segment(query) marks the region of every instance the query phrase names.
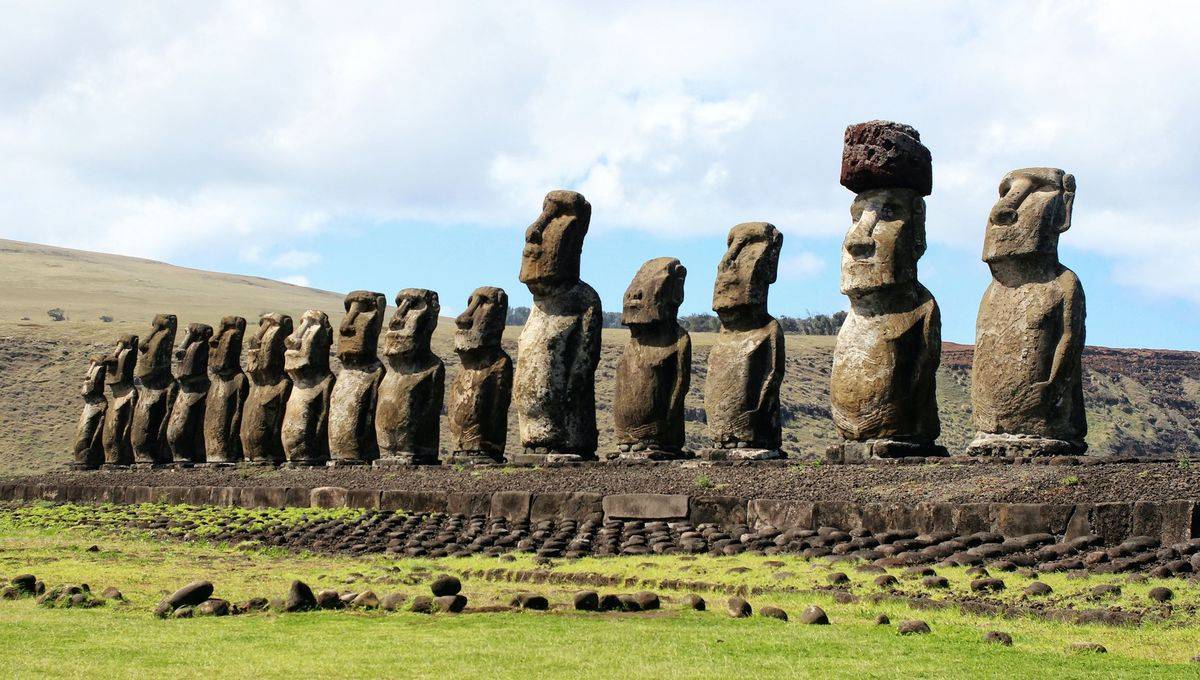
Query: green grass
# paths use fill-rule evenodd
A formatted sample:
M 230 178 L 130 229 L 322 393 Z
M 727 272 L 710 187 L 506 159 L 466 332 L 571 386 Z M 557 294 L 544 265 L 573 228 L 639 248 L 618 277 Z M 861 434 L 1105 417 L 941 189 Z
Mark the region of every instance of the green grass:
M 917 611 L 900 601 L 871 602 L 873 577 L 841 564 L 831 568 L 849 573 L 858 602 L 840 605 L 823 588 L 830 566 L 793 557 L 645 557 L 564 561 L 536 566 L 532 557 L 401 560 L 382 556 L 361 559 L 159 539 L 138 530 L 83 526 L 79 521 L 98 512 L 73 506 L 34 506 L 17 513 L 0 510 L 0 576 L 31 571 L 47 583 L 88 582 L 96 593 L 108 585 L 122 589 L 129 602 L 88 610 L 47 610 L 28 600 L 0 601 L 0 677 L 446 677 L 934 677 L 1197 677 L 1198 667 L 1187 660 L 1200 651 L 1197 585 L 1176 579 L 1132 584 L 1124 577 L 1072 579 L 1057 574 L 1040 577 L 1057 591 L 1050 599 L 1057 607 L 1089 607 L 1078 595 L 1099 582 L 1120 583 L 1124 592 L 1112 603 L 1153 614 L 1140 626 L 1069 625 L 1027 616 L 1003 619 L 969 615 L 956 608 Z M 551 612 L 510 612 L 428 616 L 409 613 L 358 612 L 268 613 L 216 619 L 157 620 L 149 612 L 163 594 L 197 577 L 214 581 L 217 596 L 236 601 L 254 596 L 279 597 L 296 577 L 315 587 L 424 594 L 433 573 L 460 573 L 472 607 L 501 604 L 519 590 L 534 590 L 550 597 Z M 651 588 L 665 598 L 662 611 L 637 614 L 586 614 L 569 611 L 574 584 L 508 581 L 537 572 L 564 582 L 591 573 L 621 580 L 603 593 Z M 730 619 L 722 612 L 727 589 L 744 587 L 753 606 L 780 605 L 794 616 L 790 624 L 764 618 Z M 932 636 L 900 637 L 893 626 L 875 626 L 872 619 L 882 611 L 897 622 L 920 617 L 932 626 Z M 807 604 L 820 604 L 833 620 L 829 627 L 801 626 L 794 619 Z M 101 508 L 98 513 L 116 518 L 188 511 L 178 507 Z M 1145 591 L 1164 582 L 1178 593 L 1171 610 L 1147 602 Z M 957 569 L 937 570 L 952 581 L 951 593 L 933 597 L 967 597 L 970 577 Z M 1019 604 L 1026 577 L 1002 574 L 1010 588 L 991 600 Z M 261 523 L 301 521 L 299 511 L 212 511 L 251 513 Z M 682 611 L 680 597 L 693 590 L 707 597 L 711 612 Z M 1070 653 L 1065 648 L 1075 641 L 1098 641 L 1110 650 L 1106 655 Z M 984 644 L 982 634 L 997 628 L 1013 635 L 1013 648 Z M 901 578 L 901 591 L 912 595 L 920 588 L 914 580 Z M 698 581 L 698 586 L 664 587 L 663 580 Z M 491 580 L 479 577 L 480 570 L 504 570 Z

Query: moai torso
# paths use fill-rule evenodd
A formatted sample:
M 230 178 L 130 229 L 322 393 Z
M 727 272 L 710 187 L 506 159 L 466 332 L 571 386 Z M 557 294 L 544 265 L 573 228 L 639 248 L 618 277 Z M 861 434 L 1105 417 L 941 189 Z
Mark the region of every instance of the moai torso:
M 282 444 L 282 427 L 286 409 L 293 383 L 284 370 L 285 342 L 294 330 L 291 316 L 273 313 L 262 316 L 258 329 L 248 344 L 246 372 L 249 386 L 242 413 L 240 432 L 240 441 L 245 462 L 258 465 L 280 464 L 286 459 Z
M 174 463 L 178 465 L 188 465 L 205 462 L 204 432 L 205 406 L 210 382 L 207 376 L 209 344 L 213 331 L 207 324 L 190 323 L 177 354 L 180 360 L 177 376 L 177 388 L 168 420 L 166 439 Z
M 285 368 L 292 381 L 292 387 L 287 401 L 281 433 L 282 446 L 289 465 L 324 465 L 329 459 L 328 426 L 330 399 L 334 387 L 335 379 L 329 368 L 329 354 L 332 343 L 332 330 L 326 313 L 316 310 L 308 310 L 296 330 L 287 340 L 287 350 L 285 354 Z
M 206 461 L 211 464 L 235 463 L 242 460 L 242 449 L 240 436 L 243 408 L 249 388 L 249 382 L 240 365 L 240 359 L 246 322 L 243 317 L 229 316 L 222 319 L 220 327 L 210 342 L 209 373 L 210 384 L 206 400 L 203 431 Z
M 513 361 L 500 345 L 507 315 L 508 299 L 504 290 L 492 287 L 481 287 L 472 293 L 467 308 L 456 320 L 455 349 L 461 359 L 461 366 L 451 385 L 447 405 L 451 460 L 466 462 L 502 461 L 506 446 L 507 419 L 513 384 Z
M 130 434 L 135 464 L 143 465 L 164 464 L 170 461 L 170 452 L 166 442 L 166 429 L 175 386 L 171 370 L 171 358 L 177 325 L 176 316 L 168 314 L 160 314 L 154 318 L 150 334 L 139 346 L 139 358 L 135 372 L 134 383 L 137 394 Z
M 81 393 L 84 400 L 84 407 L 78 422 L 75 440 L 72 450 L 71 466 L 76 469 L 94 469 L 100 466 L 104 461 L 103 427 L 107 403 L 104 391 L 106 370 L 103 357 L 91 360 Z
M 345 298 L 346 315 L 339 328 L 338 353 L 342 366 L 330 396 L 329 441 L 331 460 L 337 464 L 361 464 L 369 462 L 379 456 L 374 421 L 378 388 L 384 374 L 384 368 L 377 357 L 378 339 L 386 309 L 386 299 L 382 294 L 365 291 L 354 291 Z
M 387 369 L 379 386 L 375 416 L 375 425 L 381 464 L 434 464 L 438 462 L 440 430 L 439 420 L 443 402 L 445 372 L 443 362 L 430 351 L 430 340 L 436 325 L 440 306 L 436 292 L 422 289 L 404 289 L 397 294 L 395 311 L 384 340 L 384 353 Z
M 133 377 L 138 351 L 138 336 L 124 336 L 118 340 L 112 353 L 105 357 L 105 382 L 109 391 L 109 397 L 105 412 L 102 436 L 105 465 L 116 466 L 130 465 L 134 461 L 130 438 L 130 432 L 137 395 L 133 385 Z

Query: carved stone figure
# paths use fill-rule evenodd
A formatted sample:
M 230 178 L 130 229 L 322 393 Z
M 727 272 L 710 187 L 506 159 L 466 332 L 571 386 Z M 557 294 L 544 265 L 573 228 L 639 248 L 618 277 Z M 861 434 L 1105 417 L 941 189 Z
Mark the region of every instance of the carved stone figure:
M 240 429 L 240 439 L 245 463 L 251 465 L 277 465 L 286 461 L 282 442 L 282 428 L 286 409 L 293 383 L 284 370 L 286 342 L 293 332 L 293 322 L 291 316 L 275 313 L 262 315 L 257 330 L 248 343 L 246 369 L 249 380 L 249 388 L 244 404 Z
M 471 294 L 466 310 L 456 318 L 455 351 L 461 359 L 461 367 L 450 387 L 447 411 L 451 439 L 448 463 L 477 463 L 502 462 L 507 439 L 507 420 L 513 384 L 513 361 L 500 345 L 507 317 L 508 297 L 503 289 L 492 287 L 480 287 Z
M 1081 454 L 1087 450 L 1081 359 L 1085 336 L 1085 298 L 1077 275 L 1058 261 L 1058 235 L 1070 228 L 1075 188 L 1075 177 L 1055 168 L 1028 168 L 1009 172 L 999 186 L 1000 197 L 989 216 L 982 256 L 994 276 L 980 303 L 972 377 L 973 418 L 978 434 L 967 451 L 974 454 L 1011 455 Z
M 931 294 L 917 279 L 917 262 L 926 249 L 924 196 L 931 192 L 931 155 L 911 126 L 884 121 L 872 121 L 847 127 L 842 162 L 842 184 L 857 194 L 851 206 L 852 225 L 843 243 L 841 266 L 841 292 L 850 298 L 851 308 L 836 340 L 830 389 L 833 423 L 844 442 L 830 447 L 829 458 L 839 462 L 854 462 L 869 458 L 946 455 L 946 450 L 934 443 L 940 433 L 935 380 L 941 348 L 939 307 Z
M 664 257 L 647 261 L 638 271 L 625 293 L 623 302 L 622 323 L 630 328 L 630 335 L 617 369 L 613 409 L 615 432 L 619 458 L 664 459 L 678 458 L 684 456 L 684 399 L 690 386 L 691 354 L 691 337 L 677 322 L 678 309 L 684 298 L 685 269 L 678 259 Z
M 378 339 L 382 327 L 387 304 L 386 297 L 381 293 L 366 291 L 353 291 L 345 297 L 346 314 L 339 328 L 337 353 L 342 365 L 331 395 L 329 426 L 330 466 L 368 464 L 378 456 L 374 420 L 378 387 L 385 371 L 377 356 Z
M 294 333 L 287 338 L 284 366 L 293 383 L 285 411 L 281 434 L 283 447 L 288 465 L 292 467 L 326 465 L 329 458 L 328 423 L 330 400 L 335 381 L 329 365 L 332 342 L 332 328 L 326 313 L 318 310 L 307 310 Z
M 437 292 L 412 288 L 401 290 L 395 298 L 396 308 L 385 335 L 383 352 L 387 367 L 378 391 L 375 425 L 380 454 L 375 466 L 438 464 L 440 428 L 439 419 L 443 402 L 445 371 L 443 362 L 430 350 L 430 341 L 437 324 L 440 307 Z
M 96 469 L 104 462 L 103 427 L 107 402 L 104 392 L 106 369 L 103 357 L 90 359 L 88 371 L 81 390 L 84 406 L 78 423 L 70 467 L 77 470 Z
M 698 452 L 708 459 L 761 459 L 782 458 L 779 391 L 785 368 L 785 346 L 781 326 L 767 311 L 768 288 L 776 279 L 783 236 L 772 224 L 758 222 L 735 225 L 729 233 L 727 251 L 719 263 L 713 297 L 713 308 L 721 321 L 721 330 L 710 352 L 704 392 L 709 435 L 716 447 Z
M 138 350 L 138 336 L 126 334 L 118 339 L 112 352 L 104 358 L 105 380 L 109 390 L 109 397 L 105 412 L 102 436 L 104 455 L 104 468 L 118 468 L 130 465 L 134 461 L 130 434 L 137 397 L 133 383 Z
M 137 395 L 130 435 L 135 467 L 147 467 L 171 463 L 171 457 L 166 442 L 166 429 L 175 386 L 172 374 L 171 360 L 177 327 L 177 318 L 171 314 L 159 314 L 154 318 L 149 336 L 144 339 L 139 347 L 139 357 L 134 375 L 134 383 Z
M 526 231 L 520 276 L 533 295 L 533 307 L 518 341 L 518 361 L 515 371 L 514 398 L 523 453 L 510 455 L 515 462 L 538 462 L 596 460 L 597 437 L 594 376 L 601 350 L 602 308 L 598 294 L 579 278 L 582 245 L 590 223 L 591 207 L 581 194 L 570 191 L 553 191 L 546 195 L 541 215 Z
M 209 343 L 213 334 L 213 328 L 207 324 L 190 323 L 175 355 L 179 362 L 176 378 L 176 390 L 167 425 L 166 438 L 175 466 L 186 467 L 205 462 L 204 426 L 206 401 L 210 385 L 208 374 Z
M 204 434 L 206 462 L 209 466 L 230 465 L 242 461 L 242 449 L 240 435 L 243 408 L 249 389 L 249 381 L 242 371 L 240 363 L 246 320 L 239 316 L 225 316 L 221 321 L 219 328 L 209 342 L 209 387 L 206 402 L 204 420 Z

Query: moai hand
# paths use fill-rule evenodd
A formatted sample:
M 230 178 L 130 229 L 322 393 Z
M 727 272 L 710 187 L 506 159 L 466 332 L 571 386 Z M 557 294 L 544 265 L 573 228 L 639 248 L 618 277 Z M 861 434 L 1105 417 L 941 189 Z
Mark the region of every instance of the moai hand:
M 469 464 L 477 463 L 502 462 L 507 438 L 507 420 L 513 384 L 513 361 L 500 345 L 507 317 L 508 297 L 503 289 L 492 287 L 480 287 L 471 294 L 466 310 L 456 318 L 455 348 L 462 365 L 450 387 L 447 411 L 451 441 L 448 462 Z
M 258 329 L 247 345 L 246 371 L 249 378 L 249 387 L 243 410 L 240 431 L 240 438 L 245 464 L 258 466 L 282 464 L 286 457 L 282 442 L 282 427 L 293 383 L 284 370 L 285 363 L 286 341 L 294 331 L 292 317 L 272 312 L 260 318 Z
M 438 464 L 440 430 L 439 419 L 443 401 L 445 371 L 443 363 L 430 349 L 431 338 L 437 324 L 440 305 L 436 292 L 423 289 L 403 289 L 395 297 L 397 307 L 390 321 L 384 342 L 384 353 L 387 369 L 379 388 L 375 418 L 376 435 L 380 451 L 376 466 Z
M 328 317 L 322 310 L 307 310 L 302 317 L 299 326 L 285 341 L 284 368 L 293 382 L 285 411 L 281 434 L 283 447 L 289 467 L 325 465 L 329 459 L 328 420 L 330 400 L 335 381 L 329 366 L 332 330 Z
M 338 330 L 338 356 L 342 366 L 331 396 L 331 409 L 329 418 L 330 466 L 347 466 L 368 464 L 378 456 L 374 419 L 379 385 L 384 375 L 384 369 L 377 356 L 378 341 L 386 311 L 387 302 L 384 294 L 368 291 L 354 291 L 347 295 L 344 302 L 346 314 Z

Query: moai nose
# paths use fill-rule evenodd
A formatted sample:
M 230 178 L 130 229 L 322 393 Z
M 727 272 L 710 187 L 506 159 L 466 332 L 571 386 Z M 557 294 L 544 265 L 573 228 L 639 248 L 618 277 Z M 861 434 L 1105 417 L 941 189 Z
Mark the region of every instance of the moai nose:
M 1017 211 L 1005 204 L 998 204 L 993 209 L 990 218 L 991 223 L 1004 226 L 1010 225 L 1016 222 L 1017 216 Z
M 870 258 L 875 253 L 875 242 L 872 240 L 859 240 L 846 243 L 846 249 L 853 259 L 858 260 Z

